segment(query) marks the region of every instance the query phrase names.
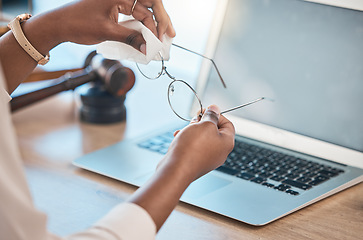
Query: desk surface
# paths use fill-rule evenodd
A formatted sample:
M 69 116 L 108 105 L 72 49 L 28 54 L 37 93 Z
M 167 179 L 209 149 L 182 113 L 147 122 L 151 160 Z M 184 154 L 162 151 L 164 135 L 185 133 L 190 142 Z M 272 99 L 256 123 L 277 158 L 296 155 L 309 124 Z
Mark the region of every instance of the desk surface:
M 130 122 L 103 126 L 80 123 L 78 117 L 77 102 L 72 92 L 67 92 L 48 99 L 13 114 L 13 119 L 18 137 L 22 155 L 26 165 L 26 170 L 30 186 L 36 205 L 49 216 L 49 227 L 51 231 L 61 235 L 66 235 L 89 226 L 119 202 L 123 201 L 137 189 L 133 186 L 74 167 L 71 163 L 74 159 L 92 151 L 105 147 L 123 139 Z M 183 203 L 179 204 L 158 234 L 157 239 L 296 239 L 360 239 L 363 235 L 363 183 L 353 187 L 263 227 L 253 227 Z M 135 114 L 131 108 L 131 115 Z

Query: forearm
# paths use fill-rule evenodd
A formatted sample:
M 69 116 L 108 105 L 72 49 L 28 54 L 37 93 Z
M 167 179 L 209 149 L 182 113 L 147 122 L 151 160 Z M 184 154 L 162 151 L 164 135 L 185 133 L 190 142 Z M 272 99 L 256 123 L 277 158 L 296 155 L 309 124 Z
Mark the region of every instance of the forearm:
M 181 170 L 183 168 L 176 168 L 176 165 L 172 165 L 168 166 L 160 166 L 151 179 L 143 186 L 137 190 L 129 200 L 131 202 L 140 206 L 146 210 L 154 221 L 158 231 L 178 203 L 180 198 L 185 190 L 194 179 L 189 172 Z
M 154 33 L 160 36 L 166 33 L 171 37 L 175 37 L 175 32 L 173 28 L 169 17 L 163 7 L 161 0 L 139 0 L 132 13 L 133 1 L 115 0 L 110 1 L 88 0 L 81 1 L 73 1 L 61 7 L 40 15 L 33 17 L 24 23 L 22 23 L 22 28 L 25 35 L 29 41 L 41 54 L 45 55 L 53 48 L 59 44 L 67 41 L 75 43 L 88 45 L 97 44 L 107 40 L 123 42 L 131 46 L 140 51 L 145 42 L 141 33 L 138 31 L 126 28 L 118 24 L 118 17 L 120 13 L 128 15 L 132 14 L 134 18 L 140 21 Z M 13 36 L 12 32 L 9 32 L 0 39 L 0 56 L 8 87 L 9 94 L 19 85 L 36 66 L 36 62 L 20 47 Z M 158 33 L 155 25 L 154 16 L 157 21 Z
M 33 70 L 37 66 L 37 62 L 19 45 L 11 31 L 9 31 L 0 38 L 0 59 L 7 84 L 8 92 L 12 93 L 16 88 Z M 22 29 L 29 42 L 43 55 L 48 54 L 51 49 L 60 43 L 60 39 L 57 33 L 57 26 L 54 25 L 55 21 L 55 14 L 43 14 L 30 19 L 27 21 L 21 24 Z

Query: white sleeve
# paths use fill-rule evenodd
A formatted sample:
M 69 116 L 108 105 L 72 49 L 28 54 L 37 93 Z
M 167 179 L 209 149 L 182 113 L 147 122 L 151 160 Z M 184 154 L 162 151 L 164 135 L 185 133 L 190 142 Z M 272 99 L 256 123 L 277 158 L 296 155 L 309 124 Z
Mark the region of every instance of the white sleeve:
M 5 102 L 5 103 L 10 101 L 12 99 L 8 93 L 4 88 L 1 88 L 0 91 L 0 101 Z
M 67 239 L 72 240 L 76 240 L 80 239 L 85 240 L 107 239 L 124 240 L 150 240 L 155 239 L 156 231 L 156 227 L 154 222 L 148 213 L 141 207 L 135 204 L 129 203 L 124 203 L 117 206 L 113 209 L 104 217 L 96 223 L 93 227 L 86 231 L 75 234 L 68 237 Z

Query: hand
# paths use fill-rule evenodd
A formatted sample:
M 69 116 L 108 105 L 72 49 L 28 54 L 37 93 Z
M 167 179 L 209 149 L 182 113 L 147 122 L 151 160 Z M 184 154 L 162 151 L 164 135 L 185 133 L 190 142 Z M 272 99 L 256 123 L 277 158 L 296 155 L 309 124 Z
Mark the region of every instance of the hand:
M 80 0 L 71 3 L 62 7 L 35 17 L 28 21 L 34 21 L 38 20 L 38 26 L 43 26 L 48 25 L 48 29 L 52 29 L 57 31 L 49 34 L 56 34 L 57 44 L 68 41 L 85 45 L 96 44 L 108 40 L 118 41 L 126 43 L 143 52 L 142 46 L 145 44 L 142 34 L 134 30 L 128 29 L 118 24 L 119 13 L 126 15 L 133 15 L 134 18 L 140 21 L 154 33 L 160 39 L 166 33 L 171 37 L 175 37 L 175 32 L 169 17 L 164 8 L 161 0 L 138 0 L 132 13 L 134 0 Z
M 233 124 L 227 119 L 221 115 L 218 107 L 213 105 L 208 107 L 200 120 L 192 121 L 190 125 L 175 133 L 175 138 L 171 145 L 167 154 L 159 165 L 158 170 L 162 170 L 166 168 L 176 168 L 184 172 L 185 176 L 190 176 L 190 180 L 193 181 L 223 164 L 227 157 L 234 147 L 234 136 L 235 132 Z
M 138 0 L 136 4 L 133 12 L 131 12 L 134 0 L 78 0 L 58 8 L 33 17 L 22 24 L 22 28 L 25 35 L 31 44 L 43 55 L 49 54 L 49 51 L 61 43 L 66 42 L 72 42 L 82 44 L 96 44 L 108 40 L 120 41 L 130 45 L 141 52 L 145 53 L 146 49 L 145 42 L 141 33 L 118 25 L 118 15 L 121 13 L 128 15 L 132 14 L 137 20 L 139 20 L 155 34 L 159 37 L 166 33 L 171 37 L 175 37 L 175 32 L 173 28 L 169 17 L 164 8 L 161 0 Z M 37 65 L 35 61 L 21 48 L 15 39 L 11 31 L 9 31 L 0 38 L 0 58 L 6 79 L 9 94 L 18 86 Z
M 175 31 L 172 25 L 170 18 L 166 12 L 163 5 L 162 0 L 139 0 L 135 6 L 133 14 L 132 14 L 134 18 L 138 20 L 143 22 L 145 26 L 149 28 L 160 40 L 162 40 L 162 36 L 166 33 L 169 37 L 175 37 Z M 146 22 L 143 21 L 143 17 L 144 17 L 147 9 L 144 8 L 151 8 L 152 10 L 152 14 L 154 15 L 155 19 L 155 21 Z M 157 26 L 156 24 L 157 31 L 155 31 L 155 22 L 156 20 Z
M 153 219 L 158 229 L 160 229 L 162 225 L 175 207 L 186 188 L 195 180 L 205 174 L 223 164 L 234 145 L 234 135 L 235 131 L 232 123 L 223 116 L 221 116 L 218 107 L 211 105 L 204 113 L 200 121 L 193 122 L 188 126 L 177 132 L 176 136 L 169 148 L 168 152 L 159 164 L 156 172 L 146 184 L 138 189 L 131 197 L 128 201 L 135 203 L 144 208 L 150 215 Z

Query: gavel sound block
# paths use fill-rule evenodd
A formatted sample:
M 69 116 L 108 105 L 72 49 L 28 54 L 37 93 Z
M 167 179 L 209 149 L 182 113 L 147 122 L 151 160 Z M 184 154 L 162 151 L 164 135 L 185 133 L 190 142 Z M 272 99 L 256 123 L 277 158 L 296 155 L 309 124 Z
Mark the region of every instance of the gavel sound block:
M 91 82 L 91 86 L 86 92 L 81 94 L 81 98 L 82 106 L 80 110 L 80 116 L 82 121 L 93 123 L 112 123 L 126 120 L 126 110 L 124 104 L 126 94 L 133 86 L 135 82 L 135 76 L 132 70 L 123 66 L 119 61 L 105 59 L 93 52 L 89 54 L 86 60 L 84 69 L 72 73 L 68 73 L 58 79 L 57 83 L 51 86 L 29 93 L 15 97 L 10 101 L 11 109 L 13 112 L 19 109 L 64 91 L 73 90 L 79 86 Z

